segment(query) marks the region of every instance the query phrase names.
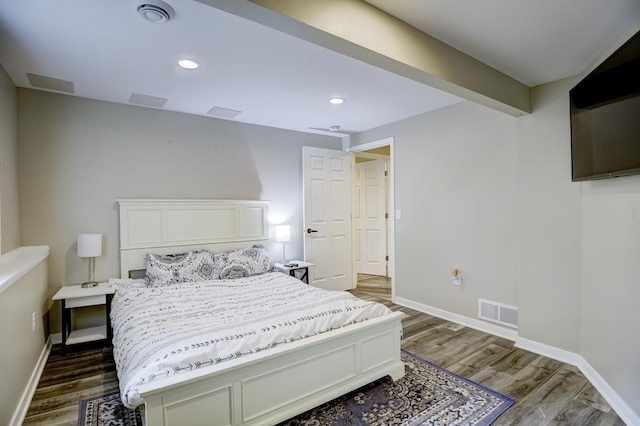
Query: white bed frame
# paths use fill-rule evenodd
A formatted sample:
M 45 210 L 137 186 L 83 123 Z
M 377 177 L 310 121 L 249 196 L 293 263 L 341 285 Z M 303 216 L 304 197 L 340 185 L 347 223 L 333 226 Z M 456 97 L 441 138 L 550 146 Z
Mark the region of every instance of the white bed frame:
M 404 365 L 400 359 L 401 321 L 403 314 L 397 312 L 295 342 L 196 371 L 150 383 L 139 388 L 140 394 L 145 400 L 146 426 L 167 425 L 271 425 L 287 419 L 384 376 L 390 375 L 395 381 L 404 375 Z M 121 275 L 125 279 L 131 270 L 144 269 L 146 252 L 169 254 L 199 248 L 205 248 L 217 252 L 269 242 L 268 205 L 267 201 L 211 200 L 119 200 L 120 214 Z

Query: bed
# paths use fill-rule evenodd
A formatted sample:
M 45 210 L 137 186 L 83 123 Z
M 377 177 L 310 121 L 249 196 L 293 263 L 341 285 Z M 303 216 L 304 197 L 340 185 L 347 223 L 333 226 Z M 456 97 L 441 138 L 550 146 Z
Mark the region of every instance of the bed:
M 112 322 L 114 326 L 114 350 L 124 399 L 131 405 L 145 402 L 146 425 L 252 425 L 275 424 L 389 374 L 395 380 L 404 375 L 404 366 L 400 358 L 401 313 L 393 313 L 368 302 L 360 301 L 354 305 L 349 294 L 311 288 L 284 273 L 266 272 L 243 278 L 192 282 L 188 280 L 171 286 L 154 288 L 132 285 L 117 292 L 112 309 Z M 217 254 L 269 243 L 268 203 L 263 201 L 177 200 L 118 200 L 120 212 L 120 237 L 121 281 L 130 283 L 130 273 L 145 269 L 147 252 L 160 255 L 204 250 Z M 198 326 L 177 314 L 162 316 L 151 309 L 164 300 L 174 300 L 175 309 L 184 312 L 203 312 L 204 322 L 214 326 L 204 338 Z M 234 334 L 216 325 L 215 308 L 194 305 L 211 299 L 220 303 L 217 307 L 237 304 L 238 310 L 225 310 L 224 316 L 234 317 Z M 206 346 L 212 340 L 234 340 L 232 348 L 203 360 L 192 356 L 191 348 Z M 153 333 L 170 323 L 179 324 L 178 329 L 168 334 L 183 334 L 186 340 L 165 341 Z M 122 365 L 147 365 L 150 358 L 162 363 L 131 378 L 123 372 L 134 367 Z M 273 317 L 274 307 L 263 303 L 267 298 L 276 306 L 288 299 L 299 309 L 285 308 L 284 316 Z M 123 337 L 134 324 L 145 321 L 155 325 L 141 333 Z M 233 346 L 243 335 L 265 334 L 248 346 Z M 321 332 L 308 328 L 311 322 L 301 319 L 314 317 L 324 320 Z M 344 311 L 347 318 L 336 324 L 326 313 Z M 292 334 L 282 335 L 281 330 L 294 323 L 303 327 Z M 147 319 L 132 319 L 133 312 L 143 312 Z M 159 352 L 145 353 L 153 344 L 158 342 Z M 257 298 L 263 302 L 252 307 L 251 300 Z M 175 355 L 180 362 L 166 361 Z M 267 293 L 257 294 L 259 287 Z M 319 302 L 325 295 L 329 300 Z

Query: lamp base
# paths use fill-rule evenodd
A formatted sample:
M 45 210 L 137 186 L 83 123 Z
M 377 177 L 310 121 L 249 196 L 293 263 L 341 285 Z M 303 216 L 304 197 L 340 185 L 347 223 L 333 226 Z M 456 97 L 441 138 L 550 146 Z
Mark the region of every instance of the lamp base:
M 81 287 L 84 288 L 91 288 L 96 287 L 98 286 L 98 282 L 94 281 L 89 281 L 91 282 L 86 282 L 81 284 Z

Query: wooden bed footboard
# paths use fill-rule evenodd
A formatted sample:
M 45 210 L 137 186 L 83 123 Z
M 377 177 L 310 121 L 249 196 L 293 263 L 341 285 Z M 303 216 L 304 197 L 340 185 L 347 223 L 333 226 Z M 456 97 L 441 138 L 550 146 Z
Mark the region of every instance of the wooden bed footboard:
M 404 375 L 404 367 L 400 355 L 401 325 L 402 313 L 394 312 L 381 317 L 361 322 L 296 342 L 286 344 L 258 353 L 139 387 L 140 395 L 145 399 L 146 424 L 150 426 L 171 425 L 272 425 L 285 420 L 382 377 L 390 375 L 395 381 Z

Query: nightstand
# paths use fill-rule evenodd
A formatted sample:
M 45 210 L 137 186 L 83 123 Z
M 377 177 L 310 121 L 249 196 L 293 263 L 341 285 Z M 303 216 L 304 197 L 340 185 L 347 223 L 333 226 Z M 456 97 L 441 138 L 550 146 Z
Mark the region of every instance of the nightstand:
M 99 340 L 106 340 L 106 344 L 111 344 L 112 336 L 112 332 L 110 318 L 110 311 L 111 301 L 115 292 L 115 288 L 107 286 L 107 283 L 100 283 L 97 287 L 83 288 L 79 285 L 64 286 L 53 296 L 53 300 L 60 300 L 61 304 L 62 324 L 62 347 L 64 351 L 68 345 L 82 343 Z M 73 309 L 90 306 L 106 305 L 106 325 L 75 330 L 71 330 L 71 313 Z
M 274 266 L 277 269 L 282 272 L 288 272 L 290 276 L 298 278 L 309 285 L 309 268 L 315 264 L 297 260 L 293 260 L 284 264 L 282 263 L 275 263 Z M 299 276 L 296 275 L 296 271 L 301 271 L 301 275 Z M 294 264 L 298 266 L 285 266 Z

